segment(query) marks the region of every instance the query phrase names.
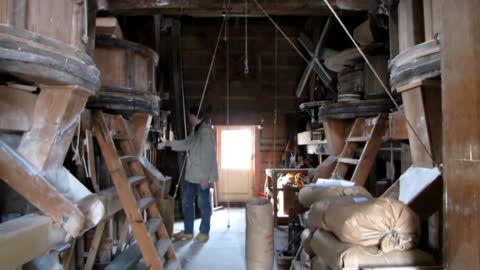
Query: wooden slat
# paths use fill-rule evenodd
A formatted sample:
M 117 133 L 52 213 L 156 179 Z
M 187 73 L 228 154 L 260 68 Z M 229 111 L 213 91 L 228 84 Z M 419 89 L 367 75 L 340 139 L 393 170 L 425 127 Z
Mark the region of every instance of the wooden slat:
M 95 260 L 98 250 L 104 231 L 107 221 L 103 221 L 96 227 L 94 236 L 90 245 L 90 250 L 89 248 L 87 260 L 84 267 L 84 270 L 91 270 L 95 261 Z
M 153 204 L 155 200 L 151 197 L 146 197 L 148 198 L 143 198 L 138 201 L 138 207 L 140 210 L 144 210 L 148 207 Z
M 144 176 L 132 176 L 128 178 L 128 181 L 132 187 L 140 183 L 141 182 L 146 180 L 146 177 Z
M 172 243 L 173 242 L 169 239 L 162 239 L 158 241 L 157 240 L 156 248 L 157 246 L 157 251 L 160 257 L 166 256 L 165 255 L 170 247 L 171 247 Z
M 93 144 L 93 138 L 92 133 L 88 128 L 85 132 L 86 146 L 87 152 L 88 170 L 93 187 L 95 192 L 99 192 L 100 188 L 97 180 L 96 173 L 95 156 Z
M 153 235 L 163 223 L 163 219 L 161 218 L 154 218 L 147 221 L 147 228 L 149 232 L 149 233 Z
M 133 162 L 138 160 L 138 156 L 130 155 L 124 155 L 126 156 L 121 156 L 119 157 L 121 161 L 129 162 Z
M 362 137 L 351 137 L 347 138 L 347 142 L 367 142 L 369 138 L 368 136 L 364 136 Z
M 358 159 L 346 158 L 338 158 L 337 162 L 347 164 L 353 165 L 357 165 L 359 164 L 359 160 Z

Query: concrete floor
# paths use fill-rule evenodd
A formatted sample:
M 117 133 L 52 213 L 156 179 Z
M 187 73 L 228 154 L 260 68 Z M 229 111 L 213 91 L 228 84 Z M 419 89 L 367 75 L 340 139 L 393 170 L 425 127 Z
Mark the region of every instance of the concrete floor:
M 181 260 L 183 270 L 212 270 L 217 269 L 246 270 L 245 255 L 245 234 L 246 230 L 245 215 L 245 208 L 232 208 L 230 211 L 230 228 L 227 228 L 228 222 L 228 216 L 227 209 L 220 210 L 214 212 L 211 221 L 211 225 L 210 240 L 204 244 L 197 244 L 192 241 L 178 241 L 174 243 L 178 255 Z M 285 233 L 276 231 L 276 245 L 277 249 L 286 243 L 286 237 Z M 174 232 L 177 232 L 183 229 L 183 222 L 175 223 Z M 198 233 L 200 219 L 195 220 L 195 233 Z M 278 269 L 275 265 L 274 269 Z

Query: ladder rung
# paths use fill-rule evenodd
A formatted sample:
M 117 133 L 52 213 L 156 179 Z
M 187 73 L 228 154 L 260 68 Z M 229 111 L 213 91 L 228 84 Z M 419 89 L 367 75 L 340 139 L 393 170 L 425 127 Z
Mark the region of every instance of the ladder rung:
M 168 250 L 171 246 L 171 244 L 172 244 L 170 239 L 160 239 L 156 244 L 157 253 L 160 257 L 164 257 L 166 254 Z
M 344 158 L 338 158 L 337 162 L 346 164 L 357 165 L 359 164 L 359 160 L 358 159 Z
M 129 155 L 124 155 L 126 156 L 121 156 L 120 159 L 122 161 L 128 162 L 137 161 L 138 159 L 138 157 L 137 156 Z
M 144 210 L 151 205 L 154 201 L 155 200 L 151 197 L 147 197 L 145 198 L 141 198 L 138 202 L 138 207 L 140 210 Z
M 154 234 L 163 223 L 163 220 L 160 218 L 150 218 L 152 219 L 148 220 L 146 225 L 149 233 L 152 235 Z
M 178 259 L 172 259 L 174 260 L 169 260 L 165 266 L 164 270 L 177 270 L 181 269 L 180 266 L 180 260 Z
M 147 178 L 144 176 L 132 176 L 128 178 L 128 180 L 131 186 L 134 186 L 145 180 Z
M 125 134 L 116 134 L 111 137 L 115 140 L 130 140 L 132 139 L 129 135 Z
M 347 142 L 367 142 L 369 138 L 368 136 L 362 136 L 360 137 L 349 137 L 347 140 Z

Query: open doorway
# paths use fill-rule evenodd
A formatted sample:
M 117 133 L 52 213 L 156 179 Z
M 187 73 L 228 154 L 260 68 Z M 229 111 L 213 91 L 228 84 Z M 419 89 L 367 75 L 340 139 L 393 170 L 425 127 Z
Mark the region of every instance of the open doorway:
M 255 165 L 255 126 L 217 126 L 217 152 L 219 171 L 219 179 L 217 188 L 218 202 L 246 202 L 253 197 L 254 193 Z

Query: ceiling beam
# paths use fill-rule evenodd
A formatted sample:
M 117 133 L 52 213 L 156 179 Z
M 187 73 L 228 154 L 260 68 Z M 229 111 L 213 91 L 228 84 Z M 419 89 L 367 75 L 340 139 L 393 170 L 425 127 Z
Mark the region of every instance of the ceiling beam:
M 184 0 L 99 0 L 99 10 L 109 13 L 114 14 L 132 15 L 141 14 L 188 15 L 196 17 L 217 17 L 222 15 L 225 9 L 223 0 L 216 0 L 212 1 L 202 0 L 192 0 L 188 1 Z M 323 1 L 295 0 L 285 0 L 281 1 L 269 0 L 265 0 L 260 3 L 269 15 L 303 15 L 307 16 L 316 15 L 329 15 L 330 13 Z M 245 15 L 245 2 L 242 0 L 232 0 L 228 9 L 228 13 L 233 15 Z M 248 9 L 247 14 L 250 16 L 263 16 L 264 14 L 259 9 L 253 1 L 248 1 Z M 340 14 L 345 15 L 352 14 L 348 11 L 341 11 Z M 330 0 L 335 7 L 337 2 Z

